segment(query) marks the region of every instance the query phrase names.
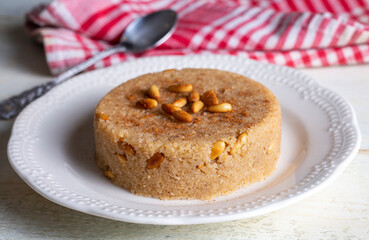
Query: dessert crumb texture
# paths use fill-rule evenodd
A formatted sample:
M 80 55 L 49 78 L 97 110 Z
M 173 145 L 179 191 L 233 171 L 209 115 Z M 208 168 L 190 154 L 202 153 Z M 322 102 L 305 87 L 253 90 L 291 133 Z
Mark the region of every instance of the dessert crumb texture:
M 112 182 L 136 194 L 162 199 L 208 199 L 227 194 L 250 184 L 264 179 L 272 173 L 280 153 L 281 123 L 281 112 L 279 104 L 273 93 L 261 84 L 238 74 L 212 69 L 188 69 L 178 70 L 174 69 L 156 73 L 147 74 L 128 81 L 109 92 L 99 103 L 95 112 L 95 135 L 97 163 L 104 172 L 109 171 L 114 178 L 110 178 Z M 195 101 L 205 93 L 205 100 L 211 90 L 215 95 L 219 104 L 227 103 L 227 111 L 219 112 L 209 111 L 207 104 L 194 113 L 191 101 Z M 176 111 L 185 111 L 180 117 L 163 112 L 162 104 L 172 104 L 177 101 Z M 145 109 L 137 102 L 151 96 L 156 95 L 157 106 Z M 181 121 L 181 117 L 185 117 L 188 121 Z M 217 146 L 215 155 L 213 146 Z M 182 99 L 180 105 L 177 99 Z

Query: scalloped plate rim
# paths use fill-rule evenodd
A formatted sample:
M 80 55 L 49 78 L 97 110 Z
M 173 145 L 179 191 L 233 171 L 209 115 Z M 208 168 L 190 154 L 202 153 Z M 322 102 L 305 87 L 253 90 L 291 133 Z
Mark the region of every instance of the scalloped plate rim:
M 112 212 L 108 214 L 89 207 L 83 207 L 73 202 L 62 199 L 47 193 L 39 189 L 31 177 L 24 173 L 14 159 L 16 157 L 11 152 L 11 148 L 16 142 L 18 136 L 15 134 L 19 124 L 28 113 L 32 106 L 44 101 L 45 97 L 53 94 L 56 90 L 52 90 L 44 96 L 29 105 L 18 117 L 14 123 L 8 146 L 8 155 L 9 161 L 12 167 L 21 178 L 33 189 L 42 196 L 53 202 L 71 209 L 97 216 L 120 221 L 145 224 L 168 225 L 177 225 L 194 224 L 211 223 L 238 220 L 261 215 L 267 213 L 272 212 L 302 200 L 316 193 L 334 181 L 344 170 L 350 163 L 358 152 L 361 140 L 361 135 L 359 129 L 355 112 L 351 104 L 340 95 L 321 85 L 308 76 L 309 83 L 329 92 L 339 98 L 349 109 L 352 116 L 350 123 L 356 132 L 355 144 L 352 148 L 350 153 L 342 162 L 338 164 L 333 172 L 319 184 L 309 190 L 283 200 L 270 203 L 268 205 L 249 211 L 220 216 L 192 216 L 162 217 L 130 217 L 127 215 L 123 216 Z M 122 68 L 127 64 L 143 62 L 155 61 L 155 59 L 174 59 L 197 58 L 206 58 L 208 57 L 233 60 L 240 59 L 244 61 L 280 69 L 292 69 L 287 67 L 258 62 L 247 58 L 224 55 L 209 55 L 174 56 L 148 57 L 132 60 L 106 68 L 96 70 L 79 75 L 58 87 L 55 88 L 57 89 L 67 84 L 73 84 L 79 77 L 87 78 L 115 68 Z M 295 68 L 290 71 L 299 72 Z

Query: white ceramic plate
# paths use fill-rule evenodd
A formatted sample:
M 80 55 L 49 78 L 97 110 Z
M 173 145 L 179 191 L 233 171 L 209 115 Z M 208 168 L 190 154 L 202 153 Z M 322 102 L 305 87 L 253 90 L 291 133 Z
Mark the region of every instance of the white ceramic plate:
M 8 147 L 9 160 L 16 171 L 33 189 L 50 200 L 66 207 L 90 214 L 122 221 L 151 224 L 194 224 L 226 221 L 246 218 L 270 212 L 296 202 L 316 192 L 337 177 L 350 162 L 358 151 L 360 140 L 360 135 L 355 115 L 350 104 L 335 93 L 319 85 L 309 77 L 296 70 L 280 66 L 265 64 L 239 57 L 211 55 L 180 57 L 154 57 L 132 61 L 109 68 L 95 71 L 80 75 L 57 87 L 43 97 L 34 102 L 21 113 L 15 122 Z M 119 84 L 138 75 L 167 69 L 184 67 L 215 68 L 239 73 L 261 82 L 273 91 L 279 100 L 282 107 L 282 153 L 273 175 L 263 181 L 224 197 L 220 197 L 213 201 L 187 200 L 174 200 L 166 201 L 136 196 L 110 183 L 96 166 L 94 158 L 93 124 L 93 112 L 98 101 L 110 90 Z

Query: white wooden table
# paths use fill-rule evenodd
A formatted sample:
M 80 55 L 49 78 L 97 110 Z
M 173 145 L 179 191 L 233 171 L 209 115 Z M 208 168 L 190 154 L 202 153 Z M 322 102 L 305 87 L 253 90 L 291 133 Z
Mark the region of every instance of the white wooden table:
M 13 121 L 0 121 L 0 239 L 67 239 L 71 238 L 92 239 L 237 239 L 369 239 L 369 65 L 302 70 L 313 77 L 321 84 L 337 92 L 350 101 L 356 111 L 362 134 L 362 142 L 359 153 L 350 165 L 334 183 L 317 194 L 296 204 L 266 215 L 238 221 L 203 225 L 173 226 L 159 226 L 134 224 L 114 221 L 88 215 L 71 210 L 53 203 L 39 195 L 24 183 L 11 168 L 7 158 L 7 142 L 9 138 Z M 47 69 L 43 54 L 42 47 L 35 44 L 28 38 L 22 27 L 22 15 L 31 6 L 40 1 L 27 1 L 7 1 L 0 4 L 0 99 L 3 99 L 37 84 L 43 83 L 51 79 Z

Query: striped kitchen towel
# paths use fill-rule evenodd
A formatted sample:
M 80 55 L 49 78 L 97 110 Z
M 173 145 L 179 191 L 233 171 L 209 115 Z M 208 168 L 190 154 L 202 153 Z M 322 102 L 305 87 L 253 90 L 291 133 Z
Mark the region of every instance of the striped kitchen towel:
M 171 38 L 157 48 L 138 55 L 126 54 L 117 54 L 107 58 L 91 67 L 91 69 L 104 67 L 130 59 L 145 56 L 198 54 L 206 53 L 239 55 L 260 61 L 296 67 L 313 67 L 364 63 L 369 62 L 369 2 L 365 0 L 140 0 L 57 0 L 48 5 L 38 7 L 27 14 L 27 25 L 33 35 L 43 42 L 46 54 L 47 62 L 53 74 L 58 74 L 90 57 L 94 54 L 116 44 L 125 28 L 135 17 L 160 9 L 172 9 L 178 12 L 179 18 L 178 26 Z

